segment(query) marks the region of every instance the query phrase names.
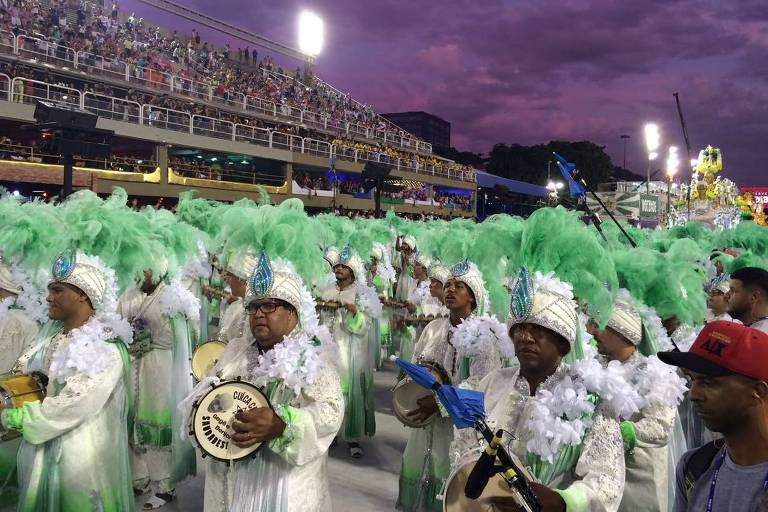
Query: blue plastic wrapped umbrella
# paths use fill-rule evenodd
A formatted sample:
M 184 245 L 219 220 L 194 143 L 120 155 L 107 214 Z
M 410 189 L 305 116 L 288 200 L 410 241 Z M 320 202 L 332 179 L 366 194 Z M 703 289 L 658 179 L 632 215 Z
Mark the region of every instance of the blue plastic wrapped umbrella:
M 471 428 L 485 417 L 484 404 L 484 396 L 482 392 L 454 387 L 449 385 L 441 385 L 429 369 L 396 357 L 395 362 L 414 382 L 425 388 L 435 390 L 439 400 L 448 413 L 457 428 Z

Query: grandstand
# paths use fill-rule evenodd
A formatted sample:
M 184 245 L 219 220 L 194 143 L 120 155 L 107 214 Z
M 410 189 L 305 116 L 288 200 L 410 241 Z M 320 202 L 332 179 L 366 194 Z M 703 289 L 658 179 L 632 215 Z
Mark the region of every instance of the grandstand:
M 32 123 L 34 106 L 40 99 L 74 106 L 99 116 L 98 127 L 115 131 L 114 162 L 84 162 L 74 186 L 86 186 L 105 193 L 117 184 L 126 188 L 129 194 L 146 197 L 174 197 L 187 188 L 197 188 L 203 196 L 225 200 L 257 194 L 257 186 L 265 186 L 276 201 L 296 195 L 303 198 L 310 207 L 372 208 L 370 193 L 340 194 L 308 193 L 293 180 L 294 173 L 305 175 L 326 174 L 330 183 L 358 177 L 367 161 L 385 164 L 393 170 L 385 194 L 398 211 L 464 215 L 474 215 L 476 171 L 433 154 L 431 145 L 396 127 L 373 110 L 316 77 L 307 68 L 287 72 L 269 56 L 214 46 L 195 33 L 189 37 L 151 25 L 140 18 L 82 0 L 8 0 L 9 8 L 0 10 L 0 77 L 1 135 L 15 152 L 0 150 L 0 155 L 14 155 L 14 160 L 0 160 L 0 182 L 56 185 L 62 170 L 36 133 L 19 130 L 22 125 Z M 147 161 L 156 165 L 149 173 Z

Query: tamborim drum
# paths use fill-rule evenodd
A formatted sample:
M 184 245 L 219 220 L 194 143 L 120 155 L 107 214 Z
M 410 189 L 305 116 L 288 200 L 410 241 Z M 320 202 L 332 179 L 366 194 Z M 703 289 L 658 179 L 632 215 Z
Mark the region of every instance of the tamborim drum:
M 196 348 L 193 353 L 191 359 L 191 371 L 196 381 L 200 381 L 215 365 L 226 347 L 226 344 L 220 341 L 213 340 L 204 343 Z
M 240 447 L 229 441 L 234 432 L 231 426 L 237 412 L 260 407 L 271 407 L 269 400 L 256 386 L 239 380 L 224 382 L 214 387 L 195 404 L 192 415 L 192 434 L 201 450 L 203 457 L 209 456 L 224 462 L 241 460 L 254 454 L 264 443 L 258 443 L 246 448 Z
M 416 421 L 408 416 L 408 414 L 418 409 L 418 400 L 433 394 L 431 390 L 425 388 L 417 384 L 409 377 L 405 377 L 397 383 L 393 389 L 393 411 L 398 420 L 406 426 L 413 428 L 421 428 L 425 427 L 431 423 L 436 415 L 433 415 L 423 421 Z M 448 375 L 439 363 L 428 361 L 419 361 L 418 365 L 428 368 L 440 384 L 450 384 L 450 379 Z
M 22 406 L 25 402 L 42 401 L 45 397 L 46 393 L 47 379 L 42 373 L 37 372 L 33 372 L 29 374 L 11 373 L 0 375 L 0 402 L 4 408 L 8 409 Z M 0 436 L 0 440 L 4 441 L 17 437 L 21 434 L 16 431 L 10 431 Z
M 527 505 L 516 489 L 510 487 L 500 474 L 494 475 L 489 481 L 480 497 L 475 500 L 470 499 L 465 496 L 465 487 L 469 476 L 482 451 L 477 450 L 465 453 L 454 467 L 448 479 L 445 484 L 443 496 L 443 512 L 494 512 L 499 510 L 490 502 L 490 498 L 499 497 L 513 497 L 524 512 L 532 512 L 531 508 Z M 536 481 L 525 468 L 521 462 L 514 454 L 510 453 L 512 460 L 522 472 L 522 476 L 530 482 Z

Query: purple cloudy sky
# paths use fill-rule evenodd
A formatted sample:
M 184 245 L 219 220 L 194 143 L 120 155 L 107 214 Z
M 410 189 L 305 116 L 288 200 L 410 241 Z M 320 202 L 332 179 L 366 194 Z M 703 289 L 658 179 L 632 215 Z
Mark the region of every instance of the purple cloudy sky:
M 727 176 L 744 185 L 768 185 L 765 150 L 768 143 L 768 0 L 717 1 L 713 0 L 578 1 L 422 0 L 283 0 L 268 2 L 258 0 L 177 0 L 188 6 L 291 46 L 296 46 L 297 13 L 307 7 L 326 19 L 326 46 L 316 65 L 317 74 L 362 102 L 374 104 L 378 111 L 426 110 L 451 121 L 454 147 L 486 153 L 497 142 L 532 144 L 556 139 L 589 140 L 605 146 L 617 165 L 622 162 L 622 134 L 629 134 L 628 168 L 642 174 L 646 165 L 642 126 L 648 120 L 661 124 L 663 146 L 676 145 L 686 152 L 672 92 L 679 91 L 694 152 L 708 144 L 722 147 Z M 164 26 L 188 32 L 194 24 L 155 11 L 134 0 L 124 0 L 122 6 Z M 241 44 L 234 39 L 231 43 L 233 50 Z M 201 30 L 204 38 L 214 36 Z

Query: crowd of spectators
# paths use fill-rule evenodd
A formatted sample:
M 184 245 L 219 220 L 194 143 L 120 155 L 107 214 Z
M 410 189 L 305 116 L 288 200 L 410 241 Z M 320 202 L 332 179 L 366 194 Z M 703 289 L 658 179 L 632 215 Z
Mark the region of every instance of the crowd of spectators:
M 338 158 L 353 159 L 356 151 L 358 160 L 378 161 L 394 164 L 398 158 L 404 167 L 420 172 L 450 173 L 450 177 L 460 177 L 471 181 L 474 170 L 449 161 L 398 150 L 381 144 L 369 144 L 349 138 L 333 137 L 314 129 L 282 123 L 266 121 L 249 115 L 233 113 L 208 104 L 183 99 L 167 94 L 151 94 L 135 88 L 123 88 L 99 82 L 58 74 L 47 68 L 43 69 L 13 62 L 0 62 L 0 72 L 9 76 L 26 78 L 30 81 L 14 81 L 13 101 L 23 103 L 25 99 L 48 95 L 51 99 L 66 102 L 69 90 L 77 90 L 85 93 L 85 108 L 105 118 L 137 123 L 141 115 L 145 115 L 144 124 L 158 128 L 185 131 L 189 129 L 189 118 L 179 112 L 200 116 L 195 121 L 195 132 L 214 136 L 229 133 L 233 124 L 262 129 L 266 129 L 283 134 L 309 138 L 335 145 Z M 33 81 L 59 86 L 49 90 Z M 143 114 L 137 105 L 149 105 Z M 248 141 L 247 137 L 237 135 L 237 141 Z M 72 96 L 69 101 L 77 101 Z
M 236 163 L 229 160 L 221 163 L 202 160 L 190 155 L 189 157 L 175 156 L 169 157 L 169 167 L 176 174 L 183 177 L 240 183 L 255 184 L 269 186 L 283 186 L 285 179 L 284 175 L 267 172 L 259 169 L 252 163 Z
M 471 211 L 473 204 L 471 195 L 451 193 L 445 193 L 435 189 L 433 197 L 434 201 L 444 207 L 458 208 Z
M 240 94 L 265 99 L 277 105 L 278 111 L 288 116 L 294 108 L 304 113 L 305 121 L 325 122 L 332 128 L 352 123 L 387 135 L 391 141 L 400 131 L 376 114 L 372 107 L 362 105 L 316 78 L 296 70 L 290 74 L 267 56 L 260 57 L 255 48 L 238 48 L 236 54 L 227 46 L 218 49 L 203 40 L 195 29 L 190 36 L 162 30 L 133 15 L 125 16 L 120 13 L 118 4 L 98 5 L 87 0 L 0 0 L 0 29 L 5 30 L 0 38 L 25 33 L 45 43 L 44 53 L 63 59 L 69 50 L 85 52 L 86 66 L 97 54 L 129 65 L 130 75 L 149 88 L 165 80 L 172 74 L 175 78 L 173 93 L 201 99 L 193 90 L 202 81 L 213 90 L 213 96 L 231 107 Z M 231 129 L 230 123 L 273 129 L 292 134 L 305 130 L 292 125 L 271 126 L 252 115 L 243 115 L 194 101 L 180 99 L 163 91 L 148 93 L 140 89 L 120 89 L 101 83 L 79 84 L 45 70 L 32 78 L 91 93 L 87 98 L 86 106 L 97 110 L 100 115 L 136 122 L 141 114 L 134 104 L 120 103 L 111 104 L 98 96 L 123 98 L 150 107 L 145 113 L 145 123 L 161 128 L 180 129 L 189 124 L 189 118 L 173 113 L 179 111 L 212 119 L 198 119 L 196 128 L 212 136 Z M 380 143 L 375 145 L 347 138 L 329 136 L 314 132 L 312 138 L 338 144 L 340 156 L 352 157 L 358 150 L 358 158 L 377 161 L 382 159 L 391 163 L 399 159 L 405 167 L 472 180 L 475 174 L 471 168 L 415 152 L 403 151 Z M 21 102 L 31 85 L 17 82 L 13 100 Z M 2 71 L 11 76 L 26 76 L 11 69 Z M 66 91 L 60 91 L 57 96 L 66 96 Z
M 316 190 L 329 191 L 334 189 L 328 177 L 324 174 L 313 174 L 305 172 L 295 172 L 293 175 L 293 181 L 302 188 L 310 190 Z
M 14 140 L 7 136 L 0 136 L 0 160 L 6 160 L 37 163 L 54 164 L 63 164 L 62 157 L 57 153 L 48 149 L 46 138 L 39 142 L 37 140 L 25 141 Z M 77 155 L 73 157 L 73 166 L 78 167 L 126 172 L 147 173 L 155 172 L 158 164 L 151 160 L 133 156 L 112 154 L 109 158 L 88 158 Z
M 126 17 L 120 13 L 117 1 L 108 6 L 101 6 L 86 0 L 52 0 L 50 7 L 39 0 L 0 0 L 0 28 L 7 31 L 6 36 L 24 34 L 36 38 L 37 53 L 64 60 L 69 52 L 85 52 L 85 64 L 96 64 L 97 57 L 105 57 L 114 72 L 127 64 L 130 76 L 153 86 L 168 81 L 168 76 L 173 75 L 179 92 L 191 93 L 197 81 L 212 87 L 214 96 L 226 100 L 238 98 L 242 95 L 255 97 L 273 102 L 279 109 L 297 109 L 333 127 L 344 126 L 349 123 L 386 133 L 393 139 L 400 130 L 377 114 L 372 107 L 355 102 L 349 95 L 340 93 L 317 78 L 298 69 L 292 72 L 283 69 L 269 56 L 259 57 L 257 49 L 238 48 L 236 57 L 229 47 L 217 48 L 202 39 L 195 29 L 190 36 L 163 30 L 132 14 Z

